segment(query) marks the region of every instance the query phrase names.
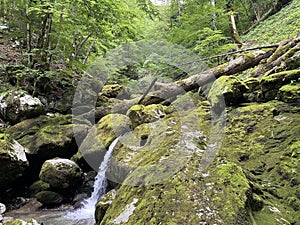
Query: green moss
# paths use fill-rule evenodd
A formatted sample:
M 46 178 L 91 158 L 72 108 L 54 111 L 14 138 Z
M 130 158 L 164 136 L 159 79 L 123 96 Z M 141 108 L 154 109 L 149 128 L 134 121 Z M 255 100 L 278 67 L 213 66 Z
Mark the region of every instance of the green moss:
M 216 194 L 214 201 L 215 206 L 218 207 L 222 216 L 225 220 L 227 219 L 233 221 L 235 220 L 235 217 L 241 216 L 245 216 L 245 211 L 247 199 L 247 193 L 250 189 L 250 186 L 246 177 L 245 176 L 241 167 L 234 163 L 229 163 L 224 165 L 220 165 L 216 167 L 216 176 L 214 180 L 216 180 L 215 189 L 221 191 L 222 189 L 221 195 Z
M 299 1 L 292 1 L 289 5 L 284 8 L 274 15 L 260 22 L 256 28 L 252 29 L 248 34 L 242 37 L 242 39 L 255 45 L 259 46 L 277 43 L 285 39 L 289 39 L 293 37 L 296 37 L 300 23 L 298 17 L 300 10 L 300 5 Z
M 29 190 L 31 195 L 34 196 L 39 192 L 47 190 L 50 188 L 50 185 L 47 183 L 40 180 L 38 181 L 37 181 L 31 185 L 30 184 Z
M 300 102 L 300 83 L 298 84 L 291 84 L 282 86 L 279 90 L 278 97 L 279 95 L 279 99 L 285 102 L 292 103 Z
M 121 135 L 122 135 L 130 130 L 130 124 L 131 126 L 130 120 L 127 116 L 119 114 L 110 114 L 105 116 L 98 122 L 97 126 L 98 136 L 103 143 L 103 144 L 107 149 L 114 139 Z

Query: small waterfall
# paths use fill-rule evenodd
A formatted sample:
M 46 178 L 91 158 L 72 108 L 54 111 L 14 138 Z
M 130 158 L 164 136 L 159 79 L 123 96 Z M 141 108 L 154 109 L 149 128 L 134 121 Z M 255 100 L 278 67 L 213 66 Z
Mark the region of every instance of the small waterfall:
M 105 176 L 106 171 L 109 165 L 110 159 L 114 148 L 121 136 L 120 136 L 113 141 L 109 147 L 99 168 L 98 173 L 95 179 L 94 188 L 93 192 L 90 198 L 86 199 L 84 202 L 83 207 L 75 211 L 69 213 L 66 217 L 77 221 L 81 220 L 85 220 L 85 224 L 88 225 L 93 225 L 95 221 L 94 219 L 95 207 L 95 206 L 100 198 L 106 193 L 106 191 L 108 184 L 107 180 Z

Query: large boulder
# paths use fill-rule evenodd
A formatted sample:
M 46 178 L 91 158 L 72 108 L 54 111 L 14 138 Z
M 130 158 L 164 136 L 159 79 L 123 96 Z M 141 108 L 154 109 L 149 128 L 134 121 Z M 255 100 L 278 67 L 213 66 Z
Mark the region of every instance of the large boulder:
M 78 165 L 74 162 L 70 160 L 66 159 L 56 158 L 55 159 L 47 160 L 43 165 L 39 175 L 41 180 L 49 184 L 50 184 L 51 187 L 59 189 L 63 189 L 76 190 L 82 183 L 83 179 L 83 175 L 81 170 Z
M 23 91 L 8 91 L 10 92 L 0 93 L 0 114 L 3 119 L 13 124 L 14 124 L 23 120 L 26 119 L 35 117 L 44 113 L 44 107 L 40 100 L 37 98 L 30 95 Z
M 29 174 L 31 178 L 37 178 L 42 165 L 45 161 L 57 157 L 66 158 L 70 158 L 78 151 L 78 146 L 84 138 L 90 127 L 89 123 L 78 124 L 72 124 L 72 115 L 65 115 L 55 114 L 53 115 L 41 116 L 37 118 L 25 120 L 11 127 L 6 129 L 6 132 L 16 139 L 21 144 L 28 149 L 26 153 L 30 163 Z
M 26 169 L 27 169 L 29 165 L 25 153 L 26 149 L 15 140 L 13 139 L 8 135 L 0 134 L 0 189 L 4 189 L 9 187 L 21 177 Z
M 226 121 L 222 125 L 226 135 L 217 140 L 222 144 L 216 155 L 211 154 L 217 143 L 209 139 L 213 136 L 219 134 L 211 132 L 211 127 L 216 121 L 212 122 L 211 112 L 200 105 L 193 111 L 186 116 L 181 117 L 181 122 L 185 122 L 182 126 L 176 127 L 179 118 L 170 115 L 156 122 L 140 125 L 134 129 L 132 136 L 122 138 L 115 148 L 111 163 L 111 168 L 108 172 L 108 178 L 112 175 L 117 178 L 123 170 L 122 166 L 127 167 L 128 172 L 120 186 L 115 197 L 102 218 L 104 211 L 99 210 L 97 225 L 130 224 L 210 224 L 239 224 L 244 225 L 255 224 L 277 224 L 279 220 L 287 224 L 298 224 L 299 218 L 300 193 L 299 188 L 299 164 L 300 110 L 298 106 L 275 101 L 260 104 L 256 103 L 246 104 L 236 107 L 227 112 Z M 213 157 L 210 165 L 203 170 L 204 156 Z M 200 132 L 192 132 L 197 121 L 200 125 Z M 167 130 L 162 131 L 164 123 Z M 189 129 L 184 130 L 185 124 Z M 189 155 L 189 148 L 193 149 Z
M 110 114 L 103 117 L 96 125 L 92 127 L 87 136 L 84 140 L 80 146 L 79 151 L 74 158 L 79 162 L 85 159 L 92 168 L 97 171 L 109 146 L 113 141 L 115 139 L 119 136 L 131 130 L 131 123 L 130 118 L 126 116 L 121 114 Z
M 167 107 L 162 105 L 156 105 L 155 104 L 146 106 L 140 105 L 135 105 L 128 110 L 127 115 L 130 119 L 132 123 L 132 127 L 134 128 L 141 124 L 146 123 L 148 123 L 156 121 L 166 116 Z
M 116 196 L 116 191 L 117 190 L 113 189 L 110 191 L 101 198 L 98 202 L 96 206 L 95 217 L 97 225 L 98 224 L 100 224 L 100 223 L 104 217 L 106 212 L 112 203 Z
M 208 100 L 210 101 L 213 111 L 217 113 L 221 113 L 224 109 L 227 106 L 231 106 L 236 105 L 240 103 L 244 100 L 244 98 L 243 94 L 247 91 L 248 87 L 241 81 L 237 78 L 233 76 L 223 76 L 219 78 L 213 83 L 213 84 L 208 95 Z

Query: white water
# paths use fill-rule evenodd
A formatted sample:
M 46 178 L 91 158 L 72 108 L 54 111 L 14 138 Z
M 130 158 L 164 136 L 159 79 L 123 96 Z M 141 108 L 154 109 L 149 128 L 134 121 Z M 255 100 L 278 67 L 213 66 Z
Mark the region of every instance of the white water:
M 105 176 L 106 171 L 109 165 L 110 159 L 114 148 L 118 141 L 120 137 L 118 137 L 113 141 L 109 147 L 99 168 L 98 173 L 95 179 L 94 188 L 94 190 L 90 198 L 86 199 L 83 204 L 83 207 L 80 208 L 67 214 L 66 217 L 67 219 L 71 219 L 74 221 L 84 221 L 86 225 L 93 225 L 95 222 L 94 215 L 95 211 L 95 207 L 98 201 L 106 192 L 107 187 L 108 185 L 107 180 Z

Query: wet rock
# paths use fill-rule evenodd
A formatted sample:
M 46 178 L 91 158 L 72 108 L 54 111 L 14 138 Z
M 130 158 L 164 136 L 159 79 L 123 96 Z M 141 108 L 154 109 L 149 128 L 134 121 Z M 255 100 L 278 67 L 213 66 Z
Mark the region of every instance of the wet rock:
M 130 119 L 127 116 L 119 114 L 110 114 L 105 116 L 93 127 L 92 127 L 87 136 L 82 143 L 79 148 L 79 152 L 76 156 L 76 160 L 81 161 L 83 159 L 96 171 L 98 171 L 99 166 L 109 146 L 113 141 L 117 137 L 129 131 L 130 131 L 131 123 Z
M 50 184 L 51 187 L 60 189 L 64 189 L 75 190 L 82 184 L 83 178 L 81 169 L 79 168 L 77 164 L 70 160 L 66 159 L 65 159 L 55 158 L 57 159 L 48 160 L 44 163 L 40 172 L 40 179 L 45 182 L 49 184 Z
M 100 224 L 103 218 L 104 217 L 107 210 L 110 206 L 113 200 L 115 199 L 116 195 L 116 191 L 117 190 L 113 189 L 103 196 L 98 202 L 96 206 L 95 216 L 96 222 L 96 224 Z
M 130 119 L 132 123 L 132 127 L 134 128 L 141 124 L 153 122 L 158 120 L 166 116 L 167 107 L 166 107 L 162 105 L 158 105 L 152 104 L 154 105 L 143 106 L 145 105 L 136 105 L 132 107 L 128 110 L 127 115 Z
M 25 92 L 23 91 L 11 91 L 4 93 L 0 93 L 0 114 L 3 118 L 5 120 L 13 124 L 14 124 L 23 120 L 35 117 L 44 113 L 44 107 L 40 100 L 37 98 L 33 97 Z
M 62 203 L 63 203 L 64 199 L 63 195 L 56 192 L 50 191 L 42 191 L 36 194 L 36 199 L 44 205 L 52 206 L 53 205 L 58 205 Z
M 219 114 L 223 111 L 226 106 L 230 106 L 238 104 L 242 102 L 243 102 L 244 98 L 243 94 L 247 91 L 248 88 L 244 83 L 233 76 L 225 76 L 218 78 L 213 84 L 208 95 L 208 100 L 210 101 L 213 111 Z
M 8 135 L 4 134 L 0 134 L 0 189 L 4 189 L 9 187 L 14 183 L 20 178 L 21 178 L 24 172 L 28 167 L 29 165 L 26 156 L 25 151 L 27 151 L 26 149 L 15 140 L 13 139 Z

